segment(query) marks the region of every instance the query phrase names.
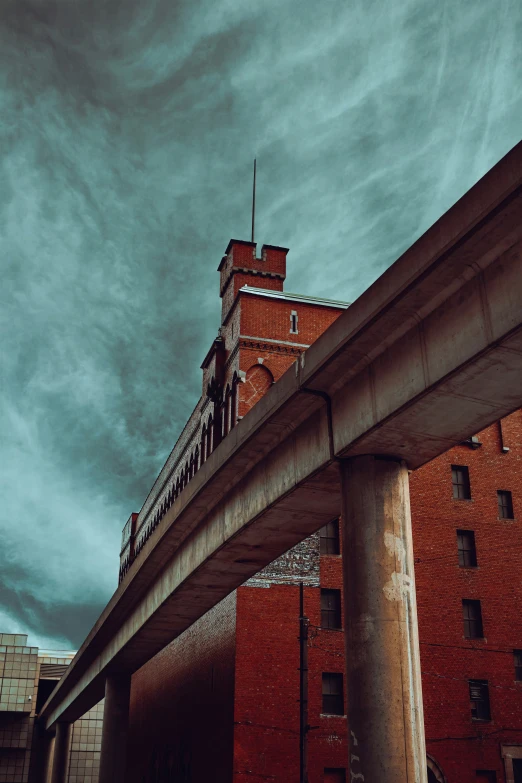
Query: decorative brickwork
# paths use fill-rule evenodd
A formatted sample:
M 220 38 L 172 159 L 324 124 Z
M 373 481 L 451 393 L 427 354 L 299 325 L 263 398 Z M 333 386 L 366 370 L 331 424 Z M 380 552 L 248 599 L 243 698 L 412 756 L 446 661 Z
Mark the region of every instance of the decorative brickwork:
M 319 586 L 320 582 L 319 567 L 320 562 L 319 549 L 319 535 L 315 534 L 298 544 L 246 582 L 247 587 L 267 587 L 273 584 L 294 584 L 302 583 L 308 586 Z

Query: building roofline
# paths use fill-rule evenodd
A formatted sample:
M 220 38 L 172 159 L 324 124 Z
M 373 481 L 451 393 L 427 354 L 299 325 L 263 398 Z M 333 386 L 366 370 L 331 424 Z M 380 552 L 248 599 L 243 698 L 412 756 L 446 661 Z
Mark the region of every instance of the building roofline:
M 245 293 L 272 298 L 281 299 L 287 301 L 291 301 L 328 307 L 343 309 L 347 309 L 351 303 L 343 301 L 329 299 L 284 292 L 275 291 L 267 289 L 257 288 L 246 285 L 239 289 L 239 293 Z
M 262 246 L 262 250 L 265 248 L 269 249 L 278 250 L 288 253 L 289 252 L 289 248 L 280 246 L 278 246 L 271 244 L 263 244 Z
M 221 260 L 217 271 L 221 271 L 222 268 L 226 260 L 231 247 L 234 244 L 240 244 L 252 247 L 257 249 L 257 243 L 250 241 L 234 239 L 231 239 L 228 244 L 224 255 Z M 287 253 L 289 252 L 289 248 L 284 247 L 270 244 L 263 244 L 261 250 L 265 249 L 274 250 L 278 250 Z M 261 258 L 256 260 L 262 260 Z
M 229 255 L 228 254 L 233 244 L 238 244 L 245 245 L 253 247 L 257 247 L 257 243 L 255 242 L 245 240 L 241 240 L 232 238 L 228 243 L 228 244 L 225 251 L 225 255 Z

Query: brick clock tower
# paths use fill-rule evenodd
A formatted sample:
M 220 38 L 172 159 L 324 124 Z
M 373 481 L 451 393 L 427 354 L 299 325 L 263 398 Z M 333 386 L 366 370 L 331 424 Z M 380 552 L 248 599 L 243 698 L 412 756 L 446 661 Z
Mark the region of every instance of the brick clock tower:
M 342 619 L 342 568 L 338 521 L 333 522 L 264 569 L 209 612 L 132 676 L 128 783 L 256 783 L 298 781 L 338 783 L 349 781 Z M 411 491 L 429 783 L 522 783 L 522 543 L 521 518 L 522 413 L 518 411 L 411 474 Z M 219 266 L 222 315 L 219 332 L 202 364 L 202 395 L 140 512 L 132 515 L 124 529 L 120 565 L 120 580 L 158 522 L 215 447 L 292 364 L 349 305 L 345 303 L 283 292 L 288 249 L 264 244 L 258 258 L 255 243 L 231 239 Z M 303 723 L 301 706 L 305 698 L 308 706 L 307 722 Z

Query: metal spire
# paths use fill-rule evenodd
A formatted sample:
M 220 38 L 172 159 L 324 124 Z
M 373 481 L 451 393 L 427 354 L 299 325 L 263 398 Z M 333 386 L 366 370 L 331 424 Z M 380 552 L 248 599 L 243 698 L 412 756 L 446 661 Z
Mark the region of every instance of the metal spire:
M 254 159 L 253 182 L 252 210 L 252 218 L 251 237 L 251 241 L 254 242 L 255 217 L 255 207 L 256 185 L 256 159 Z

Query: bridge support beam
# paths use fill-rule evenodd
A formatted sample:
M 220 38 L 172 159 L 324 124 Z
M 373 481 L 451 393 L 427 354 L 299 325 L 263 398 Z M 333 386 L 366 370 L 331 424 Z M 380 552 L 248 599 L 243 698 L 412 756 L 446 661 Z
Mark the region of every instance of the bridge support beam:
M 56 730 L 52 760 L 52 764 L 51 783 L 67 783 L 68 776 L 72 729 L 72 724 L 69 722 L 58 722 L 56 725 Z
M 411 525 L 407 468 L 404 463 L 389 457 L 362 456 L 343 461 L 341 468 L 342 482 L 343 560 L 347 677 L 348 721 L 350 736 L 349 781 L 366 783 L 427 783 L 427 777 Z
M 130 691 L 131 676 L 108 675 L 106 679 L 102 737 L 100 761 L 99 783 L 124 783 L 126 768 Z

